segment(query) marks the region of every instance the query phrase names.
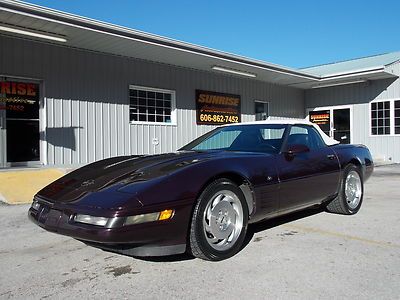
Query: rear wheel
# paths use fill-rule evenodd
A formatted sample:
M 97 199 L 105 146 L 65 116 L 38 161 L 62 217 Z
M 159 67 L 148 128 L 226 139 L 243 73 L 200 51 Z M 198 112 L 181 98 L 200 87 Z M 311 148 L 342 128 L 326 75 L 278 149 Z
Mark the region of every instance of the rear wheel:
M 360 208 L 362 203 L 364 190 L 361 172 L 359 168 L 351 164 L 346 166 L 344 170 L 339 192 L 338 196 L 327 205 L 327 209 L 329 212 L 349 215 L 354 214 L 358 212 Z
M 189 240 L 191 253 L 196 257 L 208 260 L 221 260 L 232 256 L 239 251 L 243 243 L 246 234 L 248 221 L 248 208 L 243 194 L 240 188 L 234 183 L 228 179 L 221 178 L 215 181 L 208 186 L 200 196 L 196 205 L 193 213 Z

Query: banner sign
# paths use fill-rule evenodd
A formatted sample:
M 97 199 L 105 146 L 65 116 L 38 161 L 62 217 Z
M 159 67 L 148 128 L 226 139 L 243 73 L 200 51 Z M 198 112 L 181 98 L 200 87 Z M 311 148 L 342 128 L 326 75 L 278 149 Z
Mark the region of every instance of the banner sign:
M 20 118 L 35 119 L 39 118 L 39 85 L 35 83 L 20 82 L 6 81 L 0 81 L 0 106 L 7 111 L 7 118 Z
M 318 124 L 321 129 L 325 132 L 329 132 L 330 130 L 330 112 L 329 110 L 326 110 L 322 111 L 310 111 L 309 114 L 309 121 L 313 123 Z
M 241 122 L 241 102 L 240 95 L 235 95 L 208 91 L 196 90 L 196 124 L 218 125 L 232 123 L 236 123 Z

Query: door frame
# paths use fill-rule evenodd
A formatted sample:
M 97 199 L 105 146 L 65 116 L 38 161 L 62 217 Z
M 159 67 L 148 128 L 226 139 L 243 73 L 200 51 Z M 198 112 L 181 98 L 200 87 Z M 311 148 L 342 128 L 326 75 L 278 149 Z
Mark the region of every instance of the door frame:
M 0 79 L 5 80 L 14 80 L 24 82 L 31 82 L 35 83 L 39 85 L 39 151 L 40 156 L 38 161 L 16 162 L 7 162 L 7 141 L 6 143 L 7 135 L 7 129 L 3 127 L 4 133 L 4 140 L 2 144 L 0 141 L 0 151 L 4 152 L 3 157 L 3 162 L 0 156 L 0 168 L 23 167 L 27 167 L 38 166 L 47 164 L 47 143 L 45 134 L 46 128 L 46 112 L 44 92 L 44 79 L 25 77 L 0 73 Z M 6 118 L 4 118 L 4 126 L 6 126 Z M 0 131 L 0 139 L 3 137 Z
M 354 136 L 353 131 L 354 133 L 353 126 L 353 105 L 337 105 L 333 106 L 321 106 L 313 108 L 307 108 L 306 111 L 307 115 L 306 117 L 308 121 L 309 119 L 309 112 L 312 111 L 316 111 L 329 110 L 330 112 L 330 135 L 333 139 L 333 131 L 334 127 L 333 120 L 333 110 L 338 109 L 344 109 L 349 108 L 350 110 L 350 143 L 351 145 L 354 141 Z

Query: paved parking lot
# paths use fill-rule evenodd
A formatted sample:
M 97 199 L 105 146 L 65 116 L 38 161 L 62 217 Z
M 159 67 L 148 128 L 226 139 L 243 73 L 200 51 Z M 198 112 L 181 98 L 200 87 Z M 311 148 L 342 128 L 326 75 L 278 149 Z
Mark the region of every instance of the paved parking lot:
M 221 299 L 313 298 L 336 299 L 341 298 L 364 299 L 399 299 L 400 293 L 400 166 L 378 167 L 366 186 L 364 204 L 360 212 L 354 216 L 344 216 L 325 213 L 308 212 L 250 227 L 248 243 L 241 252 L 231 259 L 216 263 L 208 262 L 183 256 L 147 261 L 101 251 L 69 238 L 46 232 L 28 221 L 26 214 L 28 205 L 0 206 L 0 299 L 17 298 L 65 298 L 69 297 L 90 298 L 133 298 L 142 299 L 177 298 L 194 299 L 207 297 Z

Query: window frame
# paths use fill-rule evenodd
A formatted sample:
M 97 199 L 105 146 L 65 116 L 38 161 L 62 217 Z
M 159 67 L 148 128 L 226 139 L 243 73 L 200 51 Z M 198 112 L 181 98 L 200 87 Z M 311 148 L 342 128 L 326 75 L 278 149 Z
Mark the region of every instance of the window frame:
M 164 89 L 144 86 L 132 85 L 130 84 L 128 87 L 128 97 L 129 119 L 129 123 L 132 125 L 152 125 L 173 126 L 177 126 L 176 107 L 176 91 L 174 90 Z M 130 90 L 138 90 L 147 92 L 166 93 L 171 94 L 171 122 L 160 122 L 154 121 L 156 122 L 148 121 L 136 121 L 130 120 L 130 111 L 131 107 L 130 100 Z
M 395 131 L 395 110 L 394 105 L 395 107 L 395 101 L 400 101 L 400 98 L 391 98 L 389 99 L 377 99 L 369 102 L 368 105 L 369 106 L 368 110 L 369 116 L 368 115 L 369 123 L 369 137 L 373 138 L 380 137 L 389 137 L 400 136 L 400 133 L 396 134 Z M 371 116 L 372 108 L 372 103 L 378 103 L 381 102 L 389 102 L 390 104 L 390 110 L 389 108 L 390 116 L 390 134 L 381 134 L 383 135 L 375 134 L 377 135 L 372 134 L 372 120 Z
M 256 113 L 257 115 L 255 107 L 256 103 L 260 103 L 265 104 L 267 105 L 267 109 L 268 111 L 266 121 L 270 116 L 270 101 L 260 100 L 254 100 L 254 119 L 256 122 Z

